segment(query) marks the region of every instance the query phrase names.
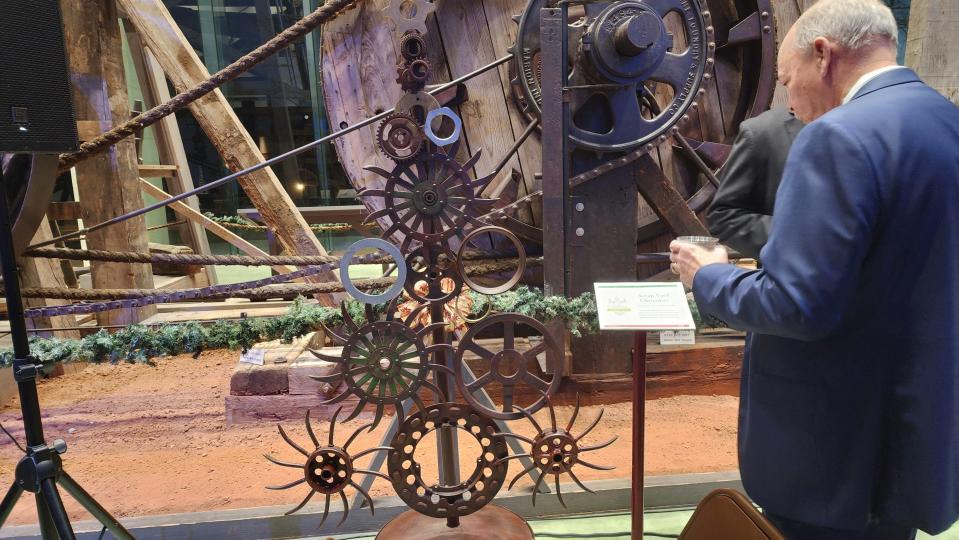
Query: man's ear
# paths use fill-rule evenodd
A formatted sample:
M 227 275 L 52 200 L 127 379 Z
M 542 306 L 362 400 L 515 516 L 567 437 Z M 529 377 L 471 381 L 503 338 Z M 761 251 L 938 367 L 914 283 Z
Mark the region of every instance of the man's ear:
M 824 37 L 818 37 L 812 42 L 811 53 L 816 63 L 816 67 L 817 71 L 822 78 L 827 78 L 831 66 L 832 56 L 832 48 L 830 42 Z

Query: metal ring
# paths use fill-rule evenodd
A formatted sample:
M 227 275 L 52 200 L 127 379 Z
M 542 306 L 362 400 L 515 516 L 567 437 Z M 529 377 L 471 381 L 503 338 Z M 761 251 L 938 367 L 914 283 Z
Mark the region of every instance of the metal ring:
M 462 294 L 457 295 L 454 305 L 454 313 L 462 319 L 466 324 L 475 324 L 481 322 L 489 316 L 493 311 L 493 304 L 490 296 L 482 293 L 476 293 L 487 297 L 487 308 L 481 316 L 475 319 L 471 319 L 466 315 L 460 315 L 459 305 Z
M 521 280 L 526 268 L 526 254 L 524 246 L 518 237 L 512 232 L 504 228 L 495 226 L 487 226 L 475 229 L 464 237 L 457 254 L 457 268 L 465 283 L 476 292 L 488 295 L 497 295 L 508 291 Z M 464 255 L 466 247 L 472 238 L 485 233 L 496 233 L 507 237 L 517 249 L 518 259 L 518 265 L 515 273 L 510 279 L 501 285 L 494 287 L 488 287 L 478 284 L 469 277 L 464 266 L 465 259 Z
M 362 302 L 369 304 L 380 304 L 389 302 L 402 293 L 406 279 L 407 268 L 403 256 L 397 247 L 390 243 L 378 238 L 366 238 L 358 241 L 351 246 L 342 257 L 340 267 L 340 277 L 345 290 L 353 297 Z M 349 276 L 349 267 L 352 260 L 359 250 L 365 248 L 374 248 L 385 252 L 394 260 L 398 273 L 395 283 L 383 293 L 378 295 L 372 295 L 364 293 L 357 288 L 353 284 Z
M 462 122 L 459 116 L 448 107 L 442 107 L 431 111 L 428 113 L 424 127 L 424 131 L 426 135 L 432 142 L 438 146 L 446 146 L 459 140 L 462 130 Z M 454 122 L 454 128 L 452 133 L 449 137 L 441 138 L 433 132 L 432 122 L 442 116 L 449 118 Z

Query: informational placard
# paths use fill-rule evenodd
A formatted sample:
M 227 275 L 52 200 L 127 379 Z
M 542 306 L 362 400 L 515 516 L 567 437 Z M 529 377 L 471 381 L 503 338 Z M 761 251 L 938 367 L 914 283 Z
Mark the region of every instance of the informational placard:
M 695 326 L 682 283 L 677 282 L 643 282 L 639 283 L 594 283 L 600 326 L 601 330 L 695 330 Z
M 240 362 L 263 366 L 264 365 L 265 353 L 264 349 L 250 349 L 245 352 L 241 353 Z

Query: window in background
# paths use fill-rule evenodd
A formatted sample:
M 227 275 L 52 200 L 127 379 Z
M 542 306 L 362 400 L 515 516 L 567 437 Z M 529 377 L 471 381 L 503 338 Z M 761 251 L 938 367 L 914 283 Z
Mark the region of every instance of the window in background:
M 263 154 L 270 158 L 312 141 L 329 132 L 317 70 L 319 58 L 317 31 L 274 55 L 222 88 L 225 96 Z M 315 8 L 316 0 L 164 0 L 173 17 L 210 72 L 221 69 L 268 40 Z M 335 204 L 334 198 L 337 192 L 350 187 L 330 147 L 325 146 L 279 163 L 273 169 L 297 206 L 317 206 Z M 215 149 L 188 111 L 180 111 L 178 118 L 195 180 L 198 185 L 218 179 L 228 173 Z M 200 196 L 201 209 L 220 215 L 235 215 L 237 209 L 252 206 L 238 185 L 232 184 Z

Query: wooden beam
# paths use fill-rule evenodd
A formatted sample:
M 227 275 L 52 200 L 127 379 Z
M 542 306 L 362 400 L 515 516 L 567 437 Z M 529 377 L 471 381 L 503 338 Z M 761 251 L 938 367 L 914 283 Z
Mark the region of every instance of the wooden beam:
M 70 0 L 60 0 L 67 54 L 73 85 L 73 100 L 78 122 L 96 122 L 107 129 L 129 119 L 131 111 L 125 81 L 118 15 L 113 0 L 96 0 L 80 3 Z M 137 182 L 137 159 L 134 140 L 130 138 L 102 153 L 77 165 L 78 194 L 85 223 L 99 223 L 144 206 Z M 86 243 L 90 249 L 114 251 L 147 251 L 145 220 L 142 216 L 86 235 Z M 151 265 L 97 262 L 92 262 L 92 283 L 95 288 L 153 288 Z M 134 323 L 154 313 L 155 305 L 147 307 L 108 311 L 98 314 L 97 319 L 100 325 L 122 325 Z
M 167 188 L 174 196 L 191 190 L 195 187 L 175 114 L 169 115 L 152 126 L 160 162 L 174 168 L 175 174 L 164 176 Z M 161 103 L 167 102 L 171 98 L 166 77 L 153 55 L 143 45 L 139 35 L 127 20 L 124 25 L 133 60 L 146 107 L 151 108 Z M 178 229 L 186 242 L 196 253 L 205 254 L 211 253 L 209 242 L 204 229 L 200 224 L 192 221 Z M 212 286 L 218 283 L 216 266 L 205 266 L 207 278 Z M 183 201 L 193 210 L 200 211 L 199 199 L 194 196 Z M 140 166 L 140 178 L 146 178 L 144 166 Z
M 225 228 L 184 203 L 181 200 L 170 205 L 174 212 L 207 230 L 233 245 L 248 255 L 255 256 L 265 256 L 269 255 L 244 239 Z M 141 177 L 140 185 L 147 194 L 161 201 L 172 198 L 172 196 Z M 277 265 L 272 267 L 280 273 L 289 273 L 294 270 L 288 266 Z
M 184 91 L 208 79 L 210 74 L 172 18 L 161 0 L 117 0 L 140 35 L 146 47 L 151 51 L 178 92 Z M 326 251 L 301 215 L 275 174 L 268 168 L 238 178 L 240 185 L 289 253 L 301 255 L 327 255 Z M 241 123 L 221 91 L 216 90 L 191 104 L 189 108 L 230 169 L 235 172 L 265 161 L 252 138 Z M 332 272 L 313 277 L 317 282 L 337 280 L 339 276 Z M 323 295 L 317 298 L 325 305 L 334 305 L 333 295 Z
M 178 166 L 174 165 L 142 164 L 138 168 L 140 177 L 145 178 L 155 178 L 172 179 L 178 177 Z M 169 119 L 172 117 L 169 116 L 164 119 Z
M 906 50 L 906 65 L 912 68 L 925 82 L 948 98 L 954 103 L 959 104 L 959 47 L 953 37 L 956 26 L 959 22 L 959 5 L 956 1 L 946 2 L 939 0 L 912 0 Z
M 68 286 L 61 267 L 56 259 L 23 257 L 19 261 L 21 283 L 23 287 L 51 287 L 64 288 Z M 63 328 L 75 328 L 77 324 L 76 318 L 72 315 L 27 320 L 28 329 L 51 329 L 51 332 L 34 334 L 43 337 L 55 337 L 69 339 L 77 339 L 81 337 L 78 330 L 57 330 Z M 26 308 L 50 307 L 64 305 L 70 302 L 62 300 L 35 298 L 23 298 L 24 304 Z M 48 220 L 44 218 L 31 243 L 35 243 L 53 238 L 52 232 Z
M 48 208 L 47 217 L 50 219 L 61 221 L 69 221 L 82 219 L 81 212 L 81 208 L 79 203 L 75 201 L 68 201 L 64 202 L 51 202 Z

